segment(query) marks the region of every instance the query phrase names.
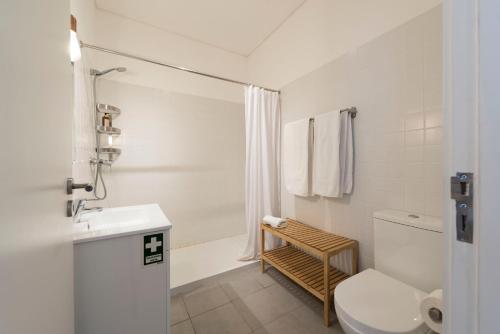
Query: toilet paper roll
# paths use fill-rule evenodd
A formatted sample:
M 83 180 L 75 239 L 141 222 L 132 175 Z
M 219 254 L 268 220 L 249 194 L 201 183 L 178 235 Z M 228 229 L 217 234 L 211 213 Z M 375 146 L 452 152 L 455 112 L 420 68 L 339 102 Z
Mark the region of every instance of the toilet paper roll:
M 438 333 L 442 333 L 442 329 L 443 327 L 442 323 L 443 307 L 443 300 L 442 289 L 437 289 L 439 290 L 435 290 L 425 297 L 423 299 L 420 304 L 420 311 L 423 319 L 426 324 L 434 331 Z

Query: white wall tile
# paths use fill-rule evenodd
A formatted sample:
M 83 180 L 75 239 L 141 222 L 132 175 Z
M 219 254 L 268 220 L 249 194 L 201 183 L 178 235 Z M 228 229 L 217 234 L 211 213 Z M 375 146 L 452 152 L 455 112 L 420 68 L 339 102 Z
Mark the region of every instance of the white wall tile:
M 413 130 L 411 131 L 406 131 L 405 134 L 405 144 L 407 147 L 414 146 L 420 146 L 424 144 L 424 130 Z
M 104 205 L 110 207 L 154 203 L 158 203 L 175 226 L 172 232 L 172 247 L 177 248 L 245 233 L 244 174 L 245 148 L 244 127 L 244 106 L 240 104 L 165 91 L 107 80 L 102 80 L 99 85 L 101 101 L 118 106 L 123 110 L 122 116 L 113 121 L 114 126 L 122 129 L 121 141 L 122 154 L 110 169 L 106 169 L 104 174 L 108 192 Z
M 410 197 L 413 199 L 417 198 L 421 198 L 425 197 L 425 184 L 423 179 L 407 179 L 404 184 L 405 190 L 405 196 Z
M 442 128 L 433 128 L 429 129 L 425 129 L 425 144 L 428 145 L 439 145 L 442 143 L 442 139 L 443 133 Z
M 411 163 L 405 163 L 404 168 L 404 176 L 405 180 L 419 179 L 423 179 L 424 177 L 424 164 L 420 162 L 415 162 Z
M 422 162 L 423 160 L 423 147 L 421 146 L 418 146 L 414 147 L 405 147 L 404 154 L 404 161 L 408 163 L 415 163 Z
M 426 145 L 424 148 L 424 162 L 429 163 L 438 163 L 442 161 L 442 153 L 443 155 L 442 146 L 440 145 Z
M 424 116 L 423 112 L 414 112 L 406 115 L 405 122 L 405 131 L 416 130 L 423 129 L 424 127 Z
M 443 119 L 443 113 L 441 109 L 430 109 L 425 111 L 425 128 L 442 127 Z
M 424 165 L 424 179 L 438 182 L 442 179 L 443 175 L 443 168 L 441 163 L 437 163 L 428 163 Z
M 301 198 L 287 194 L 283 186 L 283 215 L 295 217 L 315 226 L 356 239 L 360 242 L 360 260 L 361 268 L 373 266 L 373 211 L 387 208 L 437 216 L 441 216 L 442 206 L 442 128 L 441 84 L 442 80 L 440 8 L 436 8 L 381 37 L 293 82 L 282 90 L 283 125 L 297 119 L 348 106 L 357 106 L 359 112 L 354 121 L 355 163 L 354 190 L 352 195 L 339 199 Z
M 406 198 L 406 206 L 405 210 L 409 212 L 418 213 L 425 212 L 425 197 L 423 197 L 407 195 Z
M 426 197 L 425 202 L 424 212 L 426 215 L 437 216 L 442 216 L 443 204 L 443 196 L 439 195 L 435 196 L 432 196 Z

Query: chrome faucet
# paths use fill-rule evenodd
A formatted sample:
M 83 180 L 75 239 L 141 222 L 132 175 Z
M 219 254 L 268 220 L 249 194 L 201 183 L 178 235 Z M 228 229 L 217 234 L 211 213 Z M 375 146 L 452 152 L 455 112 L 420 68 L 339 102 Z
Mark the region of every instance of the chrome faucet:
M 103 208 L 101 207 L 97 207 L 87 208 L 85 204 L 89 201 L 86 199 L 81 199 L 77 200 L 76 205 L 73 210 L 73 216 L 76 223 L 79 223 L 81 219 L 81 215 L 84 213 L 93 212 L 99 212 L 103 210 Z

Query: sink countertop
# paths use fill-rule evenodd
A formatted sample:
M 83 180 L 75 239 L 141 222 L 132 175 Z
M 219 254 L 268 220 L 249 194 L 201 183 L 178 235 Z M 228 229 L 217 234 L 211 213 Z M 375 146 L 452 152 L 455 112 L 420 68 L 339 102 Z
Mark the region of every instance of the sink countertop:
M 146 233 L 154 231 L 167 230 L 172 227 L 170 222 L 161 209 L 158 204 L 149 204 L 145 205 L 131 206 L 111 208 L 106 208 L 99 212 L 91 212 L 83 214 L 79 223 L 74 223 L 73 232 L 73 243 L 75 244 L 93 241 Z

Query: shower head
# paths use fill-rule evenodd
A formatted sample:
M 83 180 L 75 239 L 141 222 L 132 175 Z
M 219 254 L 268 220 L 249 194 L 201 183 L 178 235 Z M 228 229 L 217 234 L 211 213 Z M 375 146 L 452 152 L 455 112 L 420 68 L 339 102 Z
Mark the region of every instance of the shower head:
M 100 76 L 107 74 L 110 72 L 115 71 L 121 72 L 125 72 L 127 69 L 124 67 L 114 67 L 116 68 L 111 68 L 106 70 L 100 71 L 93 69 L 91 69 L 91 75 Z

